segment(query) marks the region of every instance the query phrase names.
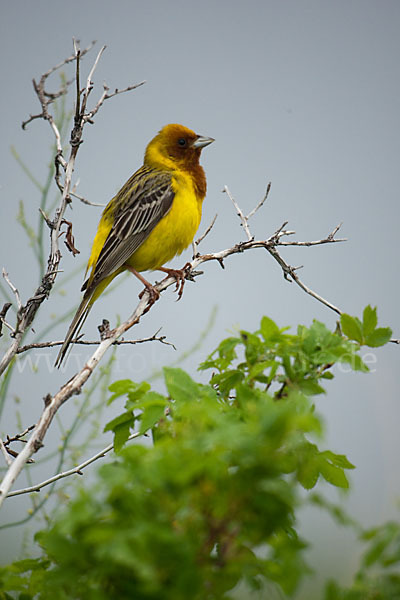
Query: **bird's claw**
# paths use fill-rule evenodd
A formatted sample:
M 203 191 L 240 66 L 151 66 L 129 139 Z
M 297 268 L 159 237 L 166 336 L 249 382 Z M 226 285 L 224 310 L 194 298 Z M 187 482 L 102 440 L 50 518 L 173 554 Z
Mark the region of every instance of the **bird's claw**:
M 184 285 L 188 274 L 188 269 L 192 266 L 189 262 L 184 265 L 184 267 L 180 269 L 170 269 L 164 267 L 160 269 L 167 274 L 167 278 L 172 277 L 175 279 L 176 283 L 175 291 L 179 292 L 178 294 L 177 302 L 181 299 L 183 292 Z
M 149 294 L 149 299 L 148 303 L 151 305 L 155 303 L 159 298 L 160 297 L 160 293 L 155 287 L 150 284 L 149 286 L 146 285 L 145 287 L 139 295 L 139 299 L 142 299 L 145 293 L 148 292 Z

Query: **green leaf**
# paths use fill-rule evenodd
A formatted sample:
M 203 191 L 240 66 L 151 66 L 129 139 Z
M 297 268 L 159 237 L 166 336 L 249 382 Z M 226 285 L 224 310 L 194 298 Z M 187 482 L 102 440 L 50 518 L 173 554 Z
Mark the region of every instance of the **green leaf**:
M 320 472 L 322 476 L 330 484 L 343 489 L 348 489 L 349 483 L 343 469 L 342 468 L 332 464 L 325 460 L 320 461 Z
M 295 381 L 295 375 L 292 366 L 289 353 L 285 352 L 282 357 L 282 361 L 284 369 L 288 377 L 291 381 Z
M 369 305 L 364 308 L 363 314 L 363 330 L 364 336 L 367 336 L 375 330 L 377 323 L 377 309 L 372 307 Z
M 299 386 L 302 391 L 307 395 L 314 395 L 325 394 L 326 392 L 317 382 L 310 379 L 305 379 L 299 383 Z
M 368 366 L 364 363 L 360 356 L 354 352 L 354 347 L 347 353 L 341 354 L 339 361 L 349 364 L 351 368 L 355 371 L 368 372 L 369 370 Z
M 140 430 L 139 430 L 141 434 L 145 433 L 147 430 L 152 429 L 159 420 L 165 416 L 165 410 L 164 406 L 156 405 L 149 405 L 143 412 L 140 418 Z
M 275 366 L 275 361 L 271 360 L 266 361 L 258 362 L 250 368 L 248 376 L 250 380 L 255 378 L 259 375 L 263 373 L 266 369 L 270 369 L 271 367 Z
M 389 328 L 376 328 L 374 331 L 366 336 L 365 343 L 370 347 L 377 347 L 382 346 L 387 343 L 390 339 L 392 335 L 392 330 Z
M 134 424 L 135 417 L 131 411 L 127 411 L 116 417 L 107 423 L 104 428 L 104 432 L 110 431 L 114 431 L 115 428 L 120 425 L 128 422 Z
M 136 384 L 129 379 L 119 380 L 113 383 L 108 387 L 109 391 L 113 392 L 113 394 L 108 401 L 107 404 L 111 404 L 115 399 L 121 396 L 129 393 L 134 388 Z
M 133 400 L 129 397 L 125 407 L 128 410 L 146 409 L 150 406 L 160 406 L 164 409 L 169 403 L 166 397 L 154 391 L 148 391 L 143 395 L 139 398 Z
M 328 379 L 328 380 L 332 380 L 334 377 L 333 373 L 329 371 L 326 371 L 321 374 L 321 378 Z
M 213 385 L 217 385 L 220 392 L 225 396 L 229 394 L 231 390 L 237 387 L 244 379 L 244 375 L 242 371 L 238 370 L 230 370 L 213 376 L 211 382 Z
M 245 356 L 247 361 L 250 365 L 254 365 L 259 357 L 263 349 L 263 346 L 261 341 L 257 335 L 250 333 L 246 331 L 241 331 L 241 337 L 245 346 Z
M 261 325 L 260 330 L 261 334 L 265 341 L 269 341 L 271 337 L 275 336 L 275 335 L 279 334 L 279 329 L 278 327 L 273 320 L 265 316 L 263 316 L 261 320 Z
M 134 401 L 139 399 L 143 397 L 151 388 L 150 384 L 146 382 L 142 382 L 139 384 L 134 384 L 134 385 L 133 389 L 129 390 L 128 394 L 129 398 L 130 401 Z
M 299 467 L 297 473 L 297 478 L 299 482 L 305 489 L 309 490 L 313 488 L 316 484 L 318 480 L 319 476 L 319 465 L 316 455 L 308 454 Z
M 114 435 L 114 448 L 117 453 L 120 450 L 127 440 L 130 434 L 131 427 L 133 429 L 135 421 L 135 417 L 131 411 L 123 413 L 112 420 L 106 424 L 104 428 L 104 432 L 109 431 L 113 431 Z
M 363 336 L 362 325 L 357 317 L 352 317 L 347 314 L 342 314 L 340 318 L 341 326 L 343 332 L 349 339 L 354 340 L 362 344 L 363 342 Z
M 23 573 L 29 571 L 37 570 L 39 569 L 43 569 L 43 561 L 40 559 L 23 559 L 13 563 L 13 570 L 18 573 Z
M 331 451 L 327 450 L 320 453 L 320 456 L 325 458 L 337 466 L 338 466 L 345 469 L 355 469 L 355 466 L 349 461 L 345 455 L 336 454 Z
M 195 401 L 199 399 L 200 393 L 198 384 L 184 371 L 182 369 L 166 367 L 163 369 L 166 386 L 170 397 L 179 402 Z
M 114 428 L 114 448 L 115 452 L 119 452 L 129 438 L 131 426 L 129 422 L 125 422 L 127 423 L 122 423 Z

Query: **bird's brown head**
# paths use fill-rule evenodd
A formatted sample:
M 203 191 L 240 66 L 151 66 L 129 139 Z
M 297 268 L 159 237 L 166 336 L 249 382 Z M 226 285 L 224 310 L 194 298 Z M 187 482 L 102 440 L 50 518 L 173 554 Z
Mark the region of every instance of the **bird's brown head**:
M 198 165 L 201 151 L 204 147 L 212 143 L 215 139 L 199 135 L 190 129 L 179 124 L 170 124 L 163 127 L 160 131 L 147 146 L 145 156 L 144 162 L 150 166 L 172 169 L 179 168 L 190 171 Z

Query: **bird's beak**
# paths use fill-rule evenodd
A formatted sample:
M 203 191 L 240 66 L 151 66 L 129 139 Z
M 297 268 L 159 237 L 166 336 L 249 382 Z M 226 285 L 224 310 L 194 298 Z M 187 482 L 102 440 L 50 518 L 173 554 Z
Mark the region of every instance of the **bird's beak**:
M 192 145 L 193 148 L 199 149 L 203 148 L 208 145 L 215 141 L 214 138 L 202 136 L 199 135 Z

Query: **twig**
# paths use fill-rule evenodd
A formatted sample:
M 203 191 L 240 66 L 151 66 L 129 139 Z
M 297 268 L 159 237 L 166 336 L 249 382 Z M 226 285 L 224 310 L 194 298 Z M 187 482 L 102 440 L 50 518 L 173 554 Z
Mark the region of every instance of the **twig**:
M 165 345 L 171 346 L 175 350 L 177 349 L 173 343 L 166 341 L 166 336 L 158 336 L 160 329 L 150 337 L 133 340 L 115 340 L 112 345 L 134 345 L 153 341 L 157 341 Z M 53 341 L 38 343 L 34 343 L 23 346 L 19 348 L 16 354 L 20 354 L 32 349 L 42 349 L 60 346 L 64 343 L 62 339 L 61 341 Z M 78 338 L 71 341 L 71 344 L 80 345 L 97 345 L 101 342 L 95 340 L 91 341 Z
M 88 466 L 97 460 L 102 458 L 113 449 L 114 445 L 110 444 L 102 450 L 76 467 L 70 469 L 66 471 L 57 474 L 45 480 L 38 484 L 11 492 L 6 496 L 9 497 L 35 492 L 39 492 L 43 488 L 57 481 L 74 474 L 83 475 L 82 471 Z M 127 442 L 142 435 L 138 431 L 129 436 Z
M 76 198 L 86 205 L 97 207 L 104 207 L 105 205 L 106 204 L 99 203 L 95 203 L 88 200 L 81 196 L 81 195 L 77 194 L 76 190 L 79 184 L 79 178 L 74 185 L 70 193 L 70 196 L 72 196 Z
M 72 190 L 70 193 L 70 196 L 74 197 L 80 201 L 84 204 L 89 206 L 98 207 L 103 207 L 103 209 L 106 205 L 103 203 L 95 203 L 90 201 L 81 196 Z
M 8 453 L 7 450 L 4 445 L 3 441 L 0 438 L 0 449 L 2 453 L 6 463 L 9 467 L 12 463 L 12 459 Z
M 14 333 L 14 329 L 5 321 L 5 318 L 6 314 L 13 304 L 9 302 L 6 302 L 3 306 L 2 310 L 0 312 L 0 338 L 2 335 L 2 327 L 4 323 L 7 327 L 9 327 Z
M 212 229 L 215 223 L 218 216 L 216 213 L 214 217 L 210 224 L 200 237 L 195 241 L 193 240 L 192 245 L 193 255 L 193 259 L 198 253 L 198 246 L 210 232 Z
M 51 68 L 41 76 L 38 85 L 33 79 L 33 83 L 36 93 L 38 95 L 38 89 L 42 90 L 41 95 L 42 113 L 35 115 L 30 115 L 29 119 L 28 119 L 22 123 L 22 128 L 25 129 L 28 124 L 34 120 L 40 118 L 44 118 L 48 120 L 48 106 L 57 98 L 66 93 L 67 88 L 74 80 L 66 82 L 64 86 L 63 85 L 57 93 L 50 93 L 45 91 L 44 87 L 48 78 L 57 70 L 58 70 L 67 64 L 76 60 L 76 51 L 71 56 L 65 59 L 55 66 Z M 80 56 L 82 57 L 89 52 L 96 42 L 94 40 L 88 47 L 80 51 Z M 57 142 L 60 139 L 54 130 Z M 57 144 L 57 148 L 61 150 L 61 145 Z
M 3 267 L 2 272 L 3 277 L 15 296 L 19 312 L 22 308 L 22 304 L 19 292 L 17 288 L 13 285 L 9 278 L 8 274 L 4 268 Z
M 16 333 L 16 332 L 15 328 L 8 323 L 5 319 L 6 318 L 1 317 L 0 320 L 0 324 L 1 326 L 4 325 L 8 328 L 11 333 L 11 336 L 14 337 Z
M 271 186 L 271 182 L 269 182 L 267 186 L 266 191 L 262 199 L 249 214 L 245 217 L 246 221 L 248 221 L 263 205 L 266 201 L 270 192 Z
M 10 444 L 16 441 L 20 441 L 26 443 L 26 440 L 21 439 L 35 428 L 35 424 L 28 427 L 22 432 L 12 437 L 7 436 L 7 439 L 5 443 L 4 441 L 4 446 L 8 447 Z
M 191 264 L 191 268 L 194 269 L 203 262 L 212 260 L 216 260 L 221 263 L 229 256 L 244 251 L 257 248 L 262 248 L 266 249 L 281 267 L 285 278 L 289 281 L 291 279 L 308 294 L 312 296 L 319 301 L 338 314 L 343 312 L 334 305 L 312 290 L 302 282 L 295 271 L 301 267 L 292 267 L 285 261 L 276 249 L 276 246 L 283 244 L 279 241 L 275 241 L 272 236 L 267 240 L 263 240 L 259 241 L 253 240 L 246 242 L 239 243 L 234 247 L 212 254 L 202 255 L 195 259 Z M 330 240 L 330 243 L 333 243 L 340 240 Z M 329 243 L 323 240 L 322 243 Z
M 341 222 L 326 238 L 319 240 L 314 241 L 294 242 L 280 242 L 279 246 L 280 245 L 285 246 L 304 246 L 308 247 L 317 245 L 321 245 L 329 243 L 333 241 L 338 242 L 343 242 L 347 241 L 347 238 L 334 238 L 335 235 L 340 228 L 342 224 Z M 290 233 L 291 234 L 295 233 L 294 231 L 292 232 L 286 232 L 286 234 Z
M 86 114 L 84 118 L 87 122 L 91 123 L 93 118 L 100 108 L 105 101 L 106 100 L 123 93 L 134 90 L 146 83 L 145 80 L 133 85 L 132 85 L 120 90 L 117 87 L 114 92 L 110 94 L 108 94 L 109 89 L 107 85 L 103 84 L 104 91 L 102 95 L 93 109 Z
M 232 202 L 236 210 L 237 214 L 246 233 L 247 237 L 249 241 L 255 238 L 251 235 L 248 224 L 248 220 L 235 200 L 227 186 L 225 185 L 222 191 L 227 194 L 230 199 Z
M 50 230 L 53 228 L 53 223 L 50 218 L 49 218 L 41 207 L 39 207 L 39 211 L 41 214 L 43 218 Z

